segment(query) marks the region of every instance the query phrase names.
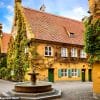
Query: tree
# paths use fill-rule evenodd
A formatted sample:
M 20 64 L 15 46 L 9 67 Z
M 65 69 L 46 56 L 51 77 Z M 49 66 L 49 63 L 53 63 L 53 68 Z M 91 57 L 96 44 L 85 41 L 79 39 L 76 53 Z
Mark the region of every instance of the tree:
M 26 30 L 26 26 L 24 20 L 24 18 L 22 14 L 21 10 L 18 6 L 17 4 L 15 7 L 16 12 L 15 10 L 15 18 L 17 30 L 17 34 L 14 41 L 12 39 L 11 42 L 9 45 L 8 54 L 8 60 L 7 58 L 8 62 L 8 68 L 10 67 L 13 71 L 14 72 L 13 79 L 16 81 L 24 81 L 24 77 L 28 67 L 29 66 L 28 61 L 28 55 L 25 54 L 25 49 L 27 45 L 27 41 Z

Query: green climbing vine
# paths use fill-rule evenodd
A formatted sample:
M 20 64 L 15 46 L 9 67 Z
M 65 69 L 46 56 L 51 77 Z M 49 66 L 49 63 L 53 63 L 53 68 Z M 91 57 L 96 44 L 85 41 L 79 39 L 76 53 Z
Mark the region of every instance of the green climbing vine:
M 89 20 L 86 22 L 85 23 L 86 30 L 85 35 L 85 50 L 90 56 L 89 61 L 91 64 L 95 62 L 96 61 L 100 61 L 100 19 L 96 19 L 95 21 L 91 22 Z
M 8 55 L 8 60 L 7 58 L 8 64 L 7 62 L 8 69 L 9 67 L 11 68 L 11 72 L 13 72 L 13 73 L 12 77 L 14 81 L 24 81 L 24 77 L 28 67 L 29 67 L 28 60 L 28 56 L 29 55 L 25 54 L 25 49 L 27 45 L 27 41 L 26 30 L 26 26 L 24 21 L 24 17 L 23 16 L 20 8 L 17 6 L 20 6 L 16 4 L 15 7 L 15 17 L 17 30 L 17 34 L 14 41 L 11 41 L 10 46 L 9 44 Z

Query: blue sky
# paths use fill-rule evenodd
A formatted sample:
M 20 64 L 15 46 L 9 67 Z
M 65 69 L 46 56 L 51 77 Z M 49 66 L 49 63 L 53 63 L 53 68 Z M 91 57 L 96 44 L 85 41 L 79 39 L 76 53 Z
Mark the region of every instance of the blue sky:
M 67 17 L 78 20 L 81 20 L 83 17 L 88 15 L 87 10 L 88 12 L 88 0 L 22 0 L 22 5 L 26 7 L 32 8 L 38 10 L 39 10 L 40 6 L 44 3 L 46 7 L 46 12 L 54 14 L 61 16 Z M 14 5 L 14 0 L 0 0 L 0 23 L 4 24 L 3 25 L 3 31 L 8 33 L 11 32 L 11 29 L 13 21 L 14 11 L 13 13 L 14 9 L 13 11 Z

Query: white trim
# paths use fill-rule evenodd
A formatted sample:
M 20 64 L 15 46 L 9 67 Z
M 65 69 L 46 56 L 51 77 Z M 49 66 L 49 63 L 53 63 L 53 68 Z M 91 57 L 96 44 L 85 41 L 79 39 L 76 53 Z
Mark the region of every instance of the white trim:
M 72 77 L 78 77 L 78 70 L 74 68 L 73 67 L 72 71 L 71 75 L 72 73 Z
M 61 49 L 61 57 L 68 57 L 68 49 L 63 47 Z
M 53 56 L 53 48 L 50 46 L 45 46 L 44 51 L 44 56 Z M 46 55 L 46 53 L 47 53 L 47 54 Z
M 68 77 L 68 69 L 61 69 L 61 76 L 64 77 Z
M 83 49 L 80 51 L 80 58 L 86 58 L 86 54 Z
M 77 48 L 72 48 L 71 51 L 71 57 L 77 57 L 78 55 Z

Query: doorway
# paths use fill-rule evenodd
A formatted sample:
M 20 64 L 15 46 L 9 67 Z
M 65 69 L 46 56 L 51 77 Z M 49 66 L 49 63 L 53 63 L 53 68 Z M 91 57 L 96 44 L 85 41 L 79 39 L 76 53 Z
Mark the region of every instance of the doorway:
M 92 79 L 92 69 L 89 69 L 88 72 L 88 81 L 90 81 L 91 83 Z
M 83 82 L 87 81 L 85 79 L 85 69 L 82 69 L 82 82 Z
M 54 82 L 54 70 L 55 69 L 51 68 L 49 69 L 48 70 L 48 78 L 49 82 Z

